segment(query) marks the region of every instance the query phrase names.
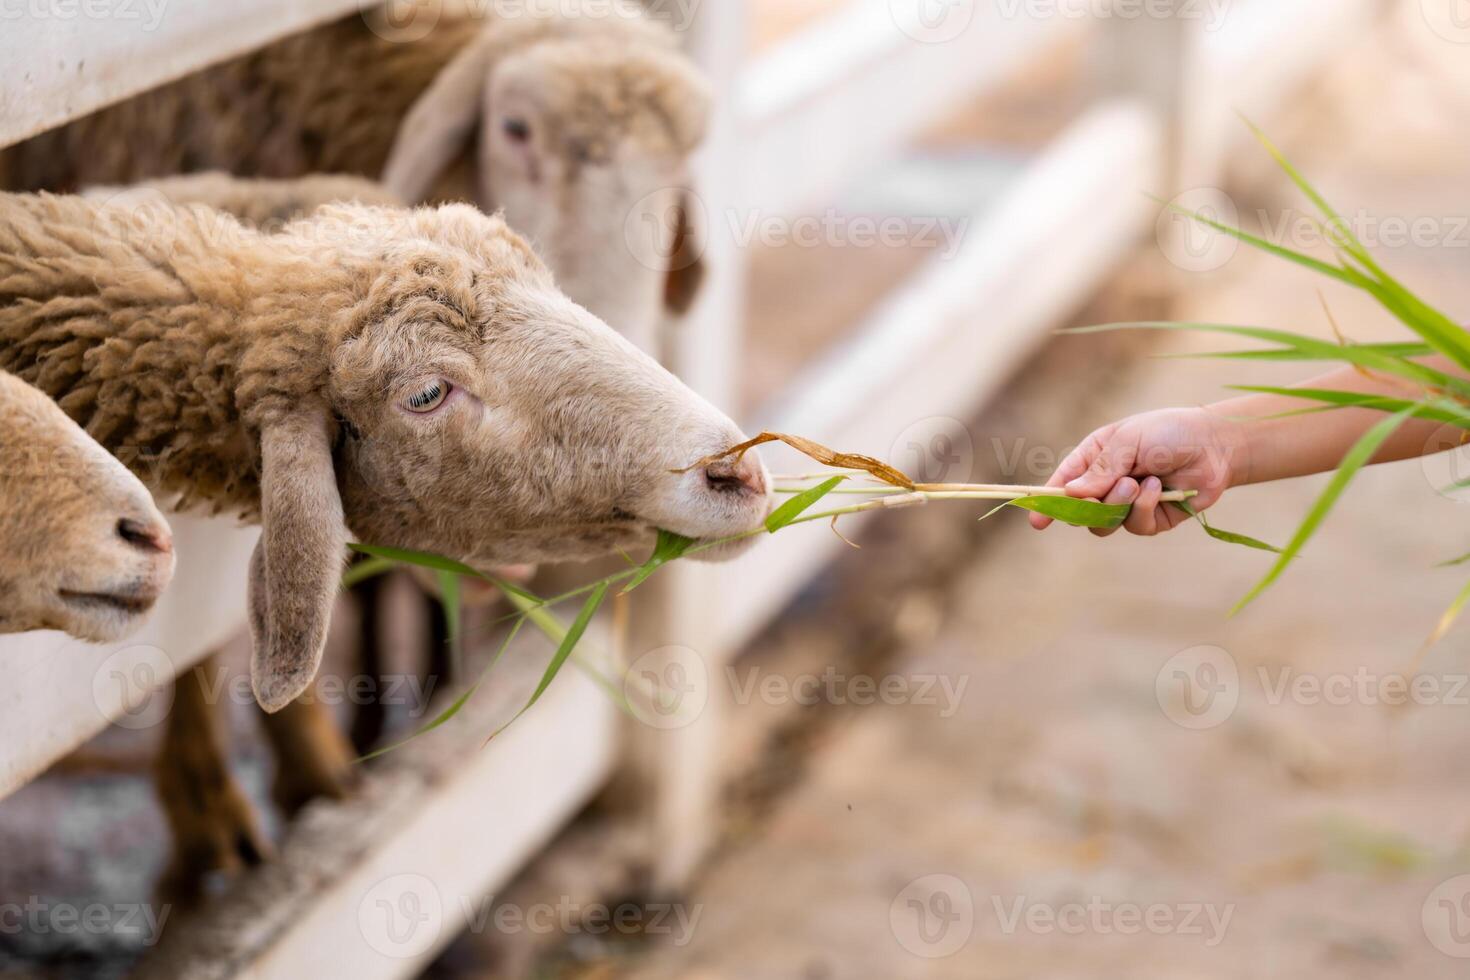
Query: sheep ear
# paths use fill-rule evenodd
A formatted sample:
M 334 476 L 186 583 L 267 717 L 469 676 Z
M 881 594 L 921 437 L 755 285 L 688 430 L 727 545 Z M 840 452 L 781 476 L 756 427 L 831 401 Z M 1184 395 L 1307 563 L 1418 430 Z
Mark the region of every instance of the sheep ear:
M 249 602 L 253 637 L 252 684 L 258 702 L 268 713 L 279 711 L 304 692 L 314 679 L 323 653 L 331 612 L 343 569 L 347 536 L 332 458 L 329 415 L 323 410 L 290 416 L 267 427 L 262 434 L 262 536 L 252 557 Z
M 461 152 L 478 127 L 490 61 L 489 44 L 476 42 L 452 60 L 411 108 L 398 131 L 382 176 L 382 182 L 390 192 L 410 203 L 424 201 L 437 179 Z
M 695 304 L 707 273 L 702 254 L 704 245 L 690 218 L 690 203 L 687 197 L 678 205 L 675 233 L 670 254 L 670 266 L 665 280 L 664 303 L 668 312 L 676 316 L 685 316 Z

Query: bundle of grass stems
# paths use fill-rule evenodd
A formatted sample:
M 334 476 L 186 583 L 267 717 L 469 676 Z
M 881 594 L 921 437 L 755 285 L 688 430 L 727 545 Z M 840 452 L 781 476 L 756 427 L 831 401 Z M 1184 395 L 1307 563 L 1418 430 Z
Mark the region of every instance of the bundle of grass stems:
M 1122 329 L 1156 329 L 1212 332 L 1262 342 L 1269 347 L 1194 355 L 1245 361 L 1343 362 L 1379 379 L 1393 379 L 1406 390 L 1403 398 L 1324 389 L 1239 385 L 1236 390 L 1280 395 L 1304 401 L 1306 412 L 1366 408 L 1385 415 L 1350 450 L 1288 544 L 1280 549 L 1249 537 L 1216 529 L 1190 507 L 1191 490 L 1167 490 L 1162 498 L 1195 518 L 1211 538 L 1277 554 L 1274 565 L 1234 609 L 1242 609 L 1269 588 L 1301 552 L 1357 473 L 1398 428 L 1412 418 L 1432 419 L 1470 433 L 1470 380 L 1424 365 L 1419 359 L 1438 354 L 1470 374 L 1470 333 L 1390 276 L 1369 254 L 1347 223 L 1257 127 L 1247 123 L 1265 148 L 1318 211 L 1325 240 L 1333 245 L 1333 262 L 1311 257 L 1188 210 L 1174 209 L 1216 231 L 1366 293 L 1417 336 L 1418 341 L 1374 344 L 1354 343 L 1338 334 L 1331 341 L 1282 330 L 1224 324 L 1147 322 L 1109 324 L 1066 332 L 1073 334 Z M 403 563 L 428 567 L 440 575 L 442 597 L 450 612 L 451 636 L 457 631 L 458 576 L 469 575 L 492 580 L 516 608 L 508 634 L 486 670 L 487 675 L 524 624 L 530 622 L 556 644 L 556 651 L 530 699 L 511 722 L 535 704 L 573 654 L 594 615 L 615 585 L 626 595 L 671 561 L 733 541 L 816 521 L 838 522 L 843 516 L 941 501 L 995 501 L 998 505 L 981 519 L 1006 508 L 1029 510 L 1077 527 L 1116 528 L 1127 518 L 1130 507 L 1072 498 L 1061 488 L 976 484 L 921 484 L 873 457 L 837 452 L 798 436 L 769 432 L 689 466 L 689 470 L 770 442 L 781 441 L 829 468 L 826 472 L 780 479 L 776 492 L 786 498 L 766 519 L 764 528 L 717 542 L 700 543 L 660 530 L 652 556 L 628 569 L 549 599 L 441 557 L 359 545 L 355 549 L 371 557 L 349 571 L 349 583 Z M 1470 600 L 1470 584 L 1452 601 L 1424 648 L 1442 638 Z M 485 679 L 483 674 L 454 704 L 411 737 L 417 737 L 451 720 Z M 566 626 L 550 609 L 577 598 L 583 603 L 572 622 Z M 595 678 L 625 710 L 623 687 L 590 670 Z M 831 495 L 854 501 L 843 506 L 816 511 L 816 505 Z M 1443 563 L 1448 567 L 1470 563 L 1467 555 Z M 1453 486 L 1470 486 L 1470 478 Z

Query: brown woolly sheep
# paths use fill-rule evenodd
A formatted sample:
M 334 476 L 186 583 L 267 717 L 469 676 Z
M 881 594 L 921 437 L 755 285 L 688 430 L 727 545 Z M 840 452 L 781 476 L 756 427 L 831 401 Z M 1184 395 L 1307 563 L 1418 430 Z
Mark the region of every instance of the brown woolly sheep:
M 757 528 L 769 505 L 768 480 L 756 458 L 678 475 L 673 471 L 742 439 L 737 427 L 636 348 L 557 291 L 543 263 L 503 222 L 464 205 L 414 211 L 340 205 L 266 236 L 211 208 L 152 204 L 140 229 L 138 201 L 97 202 L 75 197 L 0 194 L 0 365 L 49 393 L 102 444 L 132 462 L 157 493 L 262 521 L 264 535 L 252 563 L 253 684 L 262 707 L 277 712 L 305 690 L 317 670 L 349 531 L 365 541 L 443 554 L 474 565 L 585 558 L 647 545 L 656 526 L 695 538 L 716 538 Z
M 482 5 L 483 16 L 445 14 L 423 38 L 400 38 L 381 9 L 353 15 L 194 75 L 0 152 L 0 187 L 23 191 L 74 191 L 93 184 L 123 184 L 210 168 L 245 176 L 290 178 L 312 173 L 347 173 L 379 178 L 404 201 L 470 199 L 488 213 L 502 208 L 511 227 L 529 238 L 556 274 L 562 290 L 646 350 L 654 353 L 662 303 L 680 313 L 692 301 L 702 270 L 691 244 L 681 186 L 687 182 L 688 157 L 702 140 L 710 105 L 708 85 L 676 45 L 675 33 L 631 3 L 528 3 Z
M 170 528 L 141 482 L 38 390 L 0 370 L 0 634 L 54 628 L 86 640 L 104 643 L 121 639 L 137 627 L 170 582 L 175 566 Z

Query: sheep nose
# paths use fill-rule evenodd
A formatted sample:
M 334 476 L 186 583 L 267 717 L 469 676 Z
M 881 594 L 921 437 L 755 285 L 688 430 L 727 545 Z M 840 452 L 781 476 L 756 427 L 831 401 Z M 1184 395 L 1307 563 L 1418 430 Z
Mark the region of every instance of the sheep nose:
M 718 493 L 764 497 L 768 491 L 764 469 L 755 456 L 746 456 L 737 461 L 726 459 L 715 462 L 707 466 L 704 471 L 705 480 L 710 489 Z
M 173 551 L 172 533 L 165 524 L 157 521 L 144 521 L 131 518 L 122 518 L 117 525 L 117 533 L 125 542 L 142 551 L 167 555 Z

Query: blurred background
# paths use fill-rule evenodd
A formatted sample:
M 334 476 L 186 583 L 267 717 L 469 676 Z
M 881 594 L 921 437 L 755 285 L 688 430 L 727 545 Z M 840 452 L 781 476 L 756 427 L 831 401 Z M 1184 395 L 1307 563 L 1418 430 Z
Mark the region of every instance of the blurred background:
M 228 703 L 233 770 L 261 816 L 274 860 L 213 875 L 206 898 L 185 907 L 156 897 L 170 845 L 150 780 L 151 760 L 168 714 L 167 668 L 139 680 L 135 651 L 74 652 L 71 699 L 13 642 L 0 649 L 23 669 L 1 697 L 0 976 L 361 976 L 649 978 L 1158 978 L 1463 976 L 1470 953 L 1470 794 L 1457 765 L 1470 747 L 1464 630 L 1422 657 L 1419 646 L 1462 583 L 1434 564 L 1464 551 L 1461 501 L 1436 490 L 1469 471 L 1453 456 L 1384 466 L 1361 475 L 1320 536 L 1271 593 L 1234 619 L 1226 613 L 1266 569 L 1264 555 L 1215 543 L 1193 526 L 1151 541 L 1027 524 L 959 502 L 844 522 L 855 550 L 820 523 L 786 531 L 729 565 L 670 568 L 607 613 L 590 634 L 592 669 L 564 674 L 544 702 L 486 749 L 480 744 L 534 687 L 552 648 L 523 636 L 466 713 L 441 730 L 365 767 L 347 799 L 314 801 L 290 821 L 272 807 L 270 758 L 247 704 Z M 1217 401 L 1230 383 L 1282 384 L 1307 376 L 1302 365 L 1181 359 L 1231 344 L 1190 334 L 1055 335 L 1067 325 L 1165 319 L 1271 326 L 1333 336 L 1328 314 L 1352 340 L 1402 339 L 1401 329 L 1362 296 L 1167 213 L 1172 201 L 1306 253 L 1326 253 L 1309 208 L 1236 114 L 1260 124 L 1339 209 L 1386 267 L 1452 315 L 1470 307 L 1470 4 L 1435 0 L 648 0 L 711 76 L 719 106 L 693 175 L 694 221 L 710 276 L 691 315 L 667 326 L 665 362 L 741 422 L 880 457 L 929 482 L 1044 483 L 1059 459 L 1094 427 L 1139 410 Z M 0 142 L 18 141 L 55 91 L 99 106 L 112 71 L 185 36 L 211 38 L 235 6 L 171 1 L 147 34 L 120 20 L 42 25 L 68 44 L 60 69 L 25 52 L 34 9 L 0 26 L 0 82 L 23 71 L 38 100 L 0 99 Z M 1281 543 L 1323 486 L 1311 479 L 1234 491 L 1213 512 L 1219 525 Z M 669 710 L 620 712 L 594 679 L 648 678 Z M 495 651 L 501 606 L 468 611 L 463 652 L 473 668 Z M 260 5 L 278 19 L 250 35 L 260 45 L 341 11 Z M 423 615 L 402 585 L 392 595 L 393 650 L 420 642 Z M 392 731 L 406 734 L 448 702 L 391 702 Z M 107 663 L 128 663 L 129 699 L 95 694 Z M 815 464 L 779 449 L 766 455 L 773 474 L 808 474 Z M 334 636 L 328 676 L 349 676 L 350 629 Z M 225 657 L 239 677 L 248 655 L 237 639 Z M 553 569 L 557 581 L 587 581 L 592 570 Z

